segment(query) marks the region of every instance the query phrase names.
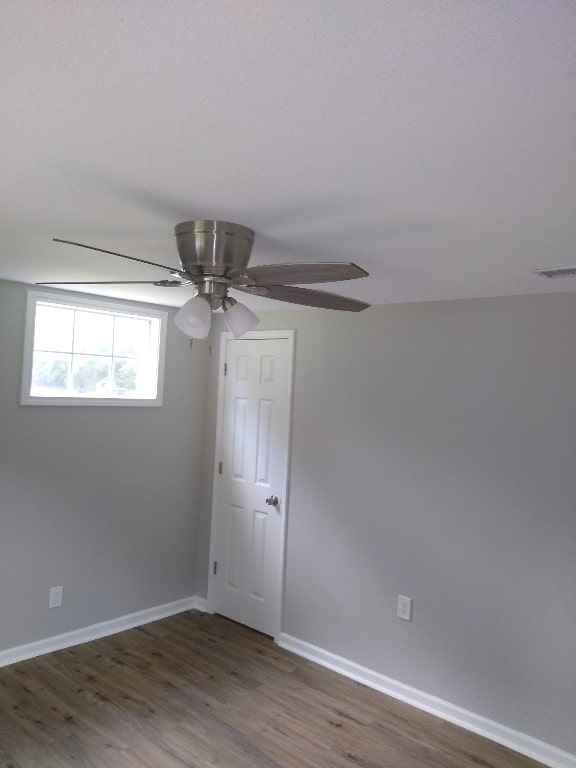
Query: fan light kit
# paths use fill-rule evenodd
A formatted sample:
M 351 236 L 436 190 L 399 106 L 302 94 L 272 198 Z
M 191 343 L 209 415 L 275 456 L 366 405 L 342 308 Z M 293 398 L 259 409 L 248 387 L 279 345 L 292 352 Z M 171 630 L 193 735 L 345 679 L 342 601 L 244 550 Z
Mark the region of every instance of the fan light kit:
M 229 289 L 282 301 L 313 307 L 358 312 L 371 306 L 365 302 L 319 290 L 298 287 L 303 284 L 335 282 L 368 276 L 366 271 L 351 262 L 320 262 L 264 265 L 248 267 L 255 233 L 245 226 L 217 220 L 194 220 L 179 224 L 174 228 L 181 265 L 181 270 L 171 267 L 73 241 L 54 238 L 55 242 L 73 245 L 168 270 L 172 278 L 157 281 L 43 282 L 36 285 L 140 284 L 148 283 L 165 288 L 193 286 L 196 294 L 177 311 L 175 321 L 178 328 L 192 338 L 205 338 L 210 332 L 212 310 L 222 308 L 228 328 L 237 339 L 260 322 L 249 308 L 227 295 Z

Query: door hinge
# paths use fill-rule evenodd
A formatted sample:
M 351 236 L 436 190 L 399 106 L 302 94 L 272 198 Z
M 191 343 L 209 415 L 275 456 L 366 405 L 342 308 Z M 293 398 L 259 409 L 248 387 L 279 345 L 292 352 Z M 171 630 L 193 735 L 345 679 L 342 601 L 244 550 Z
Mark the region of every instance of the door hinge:
M 221 475 L 222 475 L 223 467 L 223 462 L 221 461 L 219 461 L 218 466 L 218 474 Z
M 213 566 L 213 574 L 216 575 L 217 573 L 217 561 L 214 561 Z
M 225 361 L 224 366 L 224 376 L 228 375 L 227 374 L 227 364 Z

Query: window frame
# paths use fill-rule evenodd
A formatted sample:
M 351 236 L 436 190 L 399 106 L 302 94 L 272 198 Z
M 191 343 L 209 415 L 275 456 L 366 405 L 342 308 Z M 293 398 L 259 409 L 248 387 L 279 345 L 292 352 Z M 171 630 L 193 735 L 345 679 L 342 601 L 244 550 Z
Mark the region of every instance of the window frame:
M 21 396 L 20 405 L 81 406 L 90 406 L 159 407 L 163 405 L 164 375 L 168 312 L 139 305 L 125 304 L 106 298 L 101 299 L 72 296 L 65 296 L 59 293 L 44 292 L 29 290 L 27 294 L 22 373 Z M 31 392 L 36 310 L 38 303 L 46 303 L 70 308 L 94 310 L 119 315 L 140 317 L 159 320 L 157 382 L 156 398 L 88 397 L 80 396 L 33 396 Z

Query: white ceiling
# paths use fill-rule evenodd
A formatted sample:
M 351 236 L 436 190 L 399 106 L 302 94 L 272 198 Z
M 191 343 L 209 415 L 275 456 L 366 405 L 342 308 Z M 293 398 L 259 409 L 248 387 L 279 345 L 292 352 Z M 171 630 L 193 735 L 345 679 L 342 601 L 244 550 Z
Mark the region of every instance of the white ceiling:
M 576 265 L 576 2 L 570 0 L 108 0 L 3 0 L 0 9 L 1 166 L 0 277 L 31 283 L 43 280 L 155 280 L 169 276 L 158 269 L 52 242 L 55 235 L 169 265 L 178 265 L 172 227 L 180 221 L 198 218 L 222 219 L 250 226 L 257 232 L 251 264 L 317 260 L 353 260 L 371 273 L 369 278 L 325 288 L 375 303 L 445 299 L 576 290 L 576 279 L 544 280 L 529 273 L 533 267 Z M 93 292 L 178 306 L 191 296 L 190 290 L 135 286 L 90 288 Z M 259 310 L 275 304 L 243 295 L 242 301 Z

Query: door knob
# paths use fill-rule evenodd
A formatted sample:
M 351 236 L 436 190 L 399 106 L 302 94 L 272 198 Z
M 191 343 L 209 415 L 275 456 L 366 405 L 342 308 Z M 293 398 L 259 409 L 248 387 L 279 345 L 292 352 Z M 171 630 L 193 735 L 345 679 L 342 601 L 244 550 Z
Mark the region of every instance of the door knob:
M 273 495 L 267 498 L 266 499 L 266 504 L 269 505 L 276 507 L 279 503 L 279 500 L 277 496 Z

